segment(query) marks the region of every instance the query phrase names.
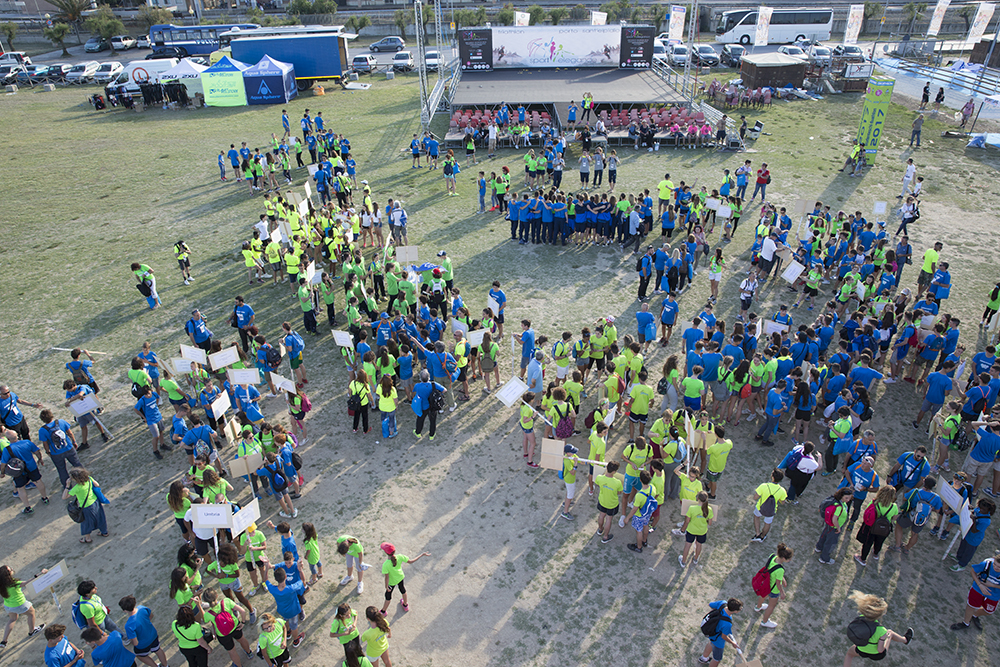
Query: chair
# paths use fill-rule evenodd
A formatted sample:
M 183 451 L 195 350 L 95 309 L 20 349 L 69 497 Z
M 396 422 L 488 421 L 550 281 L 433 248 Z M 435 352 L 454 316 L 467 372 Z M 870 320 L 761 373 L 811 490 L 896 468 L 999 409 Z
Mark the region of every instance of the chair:
M 694 118 L 696 122 L 700 124 L 704 122 L 705 118 L 704 113 L 700 111 L 695 114 Z

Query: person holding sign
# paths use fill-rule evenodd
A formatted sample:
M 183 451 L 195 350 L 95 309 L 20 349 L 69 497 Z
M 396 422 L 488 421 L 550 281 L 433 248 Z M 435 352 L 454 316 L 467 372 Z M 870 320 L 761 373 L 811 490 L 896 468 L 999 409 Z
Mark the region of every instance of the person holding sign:
M 35 611 L 32 604 L 25 597 L 22 587 L 25 582 L 15 579 L 13 570 L 10 566 L 4 565 L 0 567 L 0 597 L 3 601 L 4 610 L 8 615 L 8 621 L 5 627 L 3 638 L 0 642 L 0 650 L 6 647 L 9 636 L 19 616 L 25 613 L 31 629 L 28 634 L 29 638 L 37 634 L 44 628 L 45 624 L 35 626 Z M 49 570 L 43 569 L 40 574 L 45 574 Z

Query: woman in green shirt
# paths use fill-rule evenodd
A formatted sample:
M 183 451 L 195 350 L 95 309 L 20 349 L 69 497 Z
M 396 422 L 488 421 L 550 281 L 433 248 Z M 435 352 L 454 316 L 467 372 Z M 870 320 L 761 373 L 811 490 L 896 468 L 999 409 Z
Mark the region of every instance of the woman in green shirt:
M 261 632 L 258 637 L 258 645 L 272 667 L 280 667 L 290 662 L 290 656 L 286 646 L 289 633 L 286 622 L 267 613 L 261 615 Z
M 42 630 L 44 626 L 35 626 L 35 611 L 31 603 L 27 601 L 22 590 L 23 582 L 15 578 L 12 568 L 4 564 L 0 569 L 0 597 L 3 601 L 4 609 L 8 616 L 8 621 L 5 627 L 3 638 L 0 642 L 0 650 L 6 647 L 8 638 L 14 626 L 19 615 L 26 614 L 32 630 L 28 633 L 28 637 L 32 637 Z M 39 574 L 45 574 L 49 570 L 43 569 Z
M 171 485 L 166 499 L 169 507 L 173 514 L 177 524 L 181 530 L 183 539 L 190 542 L 193 538 L 188 534 L 187 525 L 183 518 L 191 505 L 190 492 L 181 480 L 176 480 Z
M 385 578 L 385 600 L 381 612 L 384 616 L 392 598 L 393 590 L 398 587 L 401 597 L 401 605 L 404 611 L 409 611 L 406 589 L 404 583 L 404 574 L 401 566 L 407 562 L 414 563 L 425 556 L 429 556 L 431 552 L 423 552 L 416 557 L 412 558 L 397 553 L 394 545 L 387 542 L 381 544 L 380 548 L 384 551 L 388 558 L 383 564 L 382 570 Z
M 195 612 L 197 617 L 202 618 L 200 597 L 196 595 L 192 586 L 186 570 L 182 567 L 176 567 L 171 574 L 171 582 L 169 590 L 169 596 L 176 601 L 178 605 L 192 608 Z
M 483 340 L 480 348 L 479 358 L 480 368 L 487 386 L 482 390 L 488 394 L 492 391 L 490 380 L 491 373 L 493 375 L 496 387 L 500 387 L 500 380 L 499 369 L 497 361 L 499 350 L 499 345 L 493 341 L 491 331 L 487 327 L 487 331 L 483 335 Z
M 76 501 L 83 514 L 83 519 L 80 524 L 81 535 L 80 543 L 92 543 L 91 533 L 96 529 L 101 537 L 108 537 L 108 531 L 106 518 L 102 503 L 99 483 L 91 477 L 88 471 L 83 468 L 72 468 L 62 496 L 62 500 L 68 500 L 72 496 Z
M 188 404 L 190 397 L 178 383 L 174 380 L 172 375 L 169 370 L 164 367 L 161 371 L 162 377 L 159 383 L 161 389 L 166 391 L 168 399 L 175 408 L 180 405 Z
M 230 542 L 220 545 L 217 560 L 209 564 L 207 570 L 210 575 L 218 579 L 219 587 L 225 596 L 231 600 L 237 601 L 249 611 L 251 624 L 256 623 L 256 610 L 243 593 L 240 580 L 239 563 L 239 554 L 235 545 Z
M 177 638 L 180 651 L 187 659 L 189 667 L 208 667 L 208 656 L 212 650 L 204 636 L 204 632 L 196 617 L 194 610 L 187 606 L 181 606 L 178 610 L 176 617 L 171 626 L 173 633 Z
M 913 629 L 908 627 L 904 635 L 900 635 L 884 627 L 879 620 L 887 613 L 888 605 L 886 600 L 875 595 L 864 593 L 856 589 L 847 597 L 854 602 L 861 618 L 861 623 L 852 622 L 848 630 L 853 630 L 855 625 L 862 625 L 858 630 L 863 630 L 865 625 L 871 633 L 868 642 L 864 644 L 850 647 L 845 655 L 845 665 L 850 665 L 854 657 L 864 657 L 875 662 L 885 658 L 889 644 L 893 642 L 909 643 L 913 635 Z
M 359 639 L 360 634 L 357 628 L 357 613 L 347 603 L 343 603 L 338 606 L 336 615 L 331 624 L 330 636 L 339 640 L 344 649 L 346 659 L 348 664 L 354 664 L 364 656 Z

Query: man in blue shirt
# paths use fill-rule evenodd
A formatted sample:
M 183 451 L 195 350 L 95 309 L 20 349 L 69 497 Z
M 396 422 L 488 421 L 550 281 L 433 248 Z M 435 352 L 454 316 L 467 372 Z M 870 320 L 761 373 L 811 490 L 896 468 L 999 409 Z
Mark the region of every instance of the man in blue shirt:
M 505 293 L 500 288 L 501 285 L 499 281 L 493 281 L 492 287 L 489 291 L 488 296 L 494 300 L 498 306 L 498 312 L 495 313 L 495 319 L 498 329 L 496 341 L 499 342 L 503 339 L 503 328 L 505 311 L 507 300 Z
M 192 316 L 186 324 L 185 329 L 193 345 L 203 349 L 207 354 L 211 349 L 212 338 L 213 334 L 208 328 L 205 320 L 198 309 L 192 310 Z
M 195 455 L 199 453 L 207 453 L 211 459 L 216 458 L 215 451 L 219 443 L 219 439 L 215 431 L 209 426 L 203 424 L 201 418 L 197 415 L 190 415 L 192 426 L 186 433 L 181 442 L 189 458 L 190 465 L 194 465 Z
M 250 150 L 247 146 L 246 142 L 241 142 L 241 149 L 239 149 L 239 154 L 242 160 L 249 161 L 251 154 Z
M 684 350 L 685 354 L 693 350 L 696 343 L 699 341 L 704 339 L 704 331 L 700 328 L 701 322 L 700 318 L 696 317 L 692 319 L 692 326 L 688 328 L 681 334 L 684 341 Z
M 259 408 L 258 403 L 261 397 L 260 393 L 254 385 L 242 384 L 234 387 L 234 394 L 240 409 L 246 414 L 247 418 L 256 425 L 261 423 L 264 418 Z
M 27 439 L 30 435 L 30 431 L 25 418 L 18 406 L 19 402 L 34 408 L 40 408 L 43 406 L 39 403 L 33 403 L 20 399 L 17 394 L 11 392 L 7 385 L 0 385 L 0 420 L 5 427 L 14 431 L 22 439 Z
M 909 552 L 915 545 L 923 528 L 930 525 L 931 515 L 942 510 L 943 504 L 941 497 L 932 490 L 936 484 L 936 478 L 929 476 L 924 478 L 921 488 L 914 489 L 906 495 L 906 500 L 900 511 L 900 515 L 895 527 L 895 546 L 891 548 L 895 551 Z M 906 529 L 910 529 L 911 535 L 905 547 L 901 547 L 903 533 Z
M 932 418 L 943 405 L 954 384 L 952 378 L 947 374 L 955 367 L 953 362 L 947 361 L 941 371 L 931 372 L 926 379 L 924 398 L 916 419 L 912 424 L 914 428 L 918 428 L 925 414 L 930 414 Z
M 304 639 L 304 633 L 298 629 L 299 615 L 303 613 L 299 598 L 304 592 L 304 585 L 301 581 L 289 585 L 286 581 L 286 573 L 284 569 L 275 569 L 273 573 L 276 584 L 272 584 L 268 579 L 268 568 L 264 568 L 265 586 L 275 599 L 278 614 L 287 622 L 288 629 L 291 631 L 292 647 L 298 647 Z M 359 590 L 364 588 L 359 584 Z
M 712 610 L 717 610 L 721 612 L 721 616 L 716 623 L 715 632 L 708 636 L 708 642 L 699 661 L 703 663 L 707 663 L 712 667 L 718 667 L 724 656 L 724 649 L 727 642 L 731 644 L 737 651 L 741 652 L 741 648 L 732 634 L 732 615 L 741 611 L 743 603 L 735 598 L 731 598 L 727 601 L 723 600 L 714 601 L 709 604 Z
M 158 665 L 169 665 L 166 656 L 161 647 L 157 631 L 152 622 L 153 613 L 149 608 L 137 604 L 134 596 L 128 595 L 120 599 L 119 606 L 123 611 L 129 614 L 124 627 L 126 637 L 132 648 L 134 655 L 142 662 L 150 667 L 158 667 Z M 152 654 L 156 655 L 158 662 L 153 660 Z
M 993 421 L 987 422 L 974 421 L 971 426 L 976 429 L 979 440 L 970 450 L 962 469 L 966 473 L 975 478 L 973 485 L 973 495 L 977 494 L 987 474 L 992 474 L 994 462 L 1000 452 L 1000 422 Z
M 229 160 L 237 181 L 242 181 L 242 171 L 240 168 L 240 156 L 236 149 L 234 144 L 231 144 L 230 148 L 227 154 Z
M 576 116 L 578 109 L 577 105 L 572 100 L 569 104 L 567 109 L 568 113 L 567 123 L 570 128 L 575 128 L 576 120 Z
M 890 470 L 888 480 L 897 490 L 906 493 L 917 486 L 932 470 L 926 459 L 927 451 L 924 446 L 920 446 L 911 452 L 905 452 L 898 457 L 896 462 Z
M 242 345 L 244 352 L 248 351 L 250 338 L 249 328 L 254 325 L 255 314 L 252 308 L 245 303 L 242 296 L 236 296 L 233 316 L 235 323 L 238 327 Z
M 46 667 L 86 667 L 86 662 L 83 651 L 68 641 L 64 635 L 66 627 L 58 624 L 53 624 L 45 628 L 44 633 L 47 643 L 44 653 L 44 662 Z
M 122 634 L 116 630 L 108 634 L 98 627 L 91 626 L 82 631 L 81 637 L 92 649 L 91 656 L 94 666 L 103 665 L 103 667 L 132 667 L 136 661 L 133 653 L 124 648 Z
M 787 386 L 787 381 L 782 377 L 768 393 L 766 401 L 765 412 L 765 421 L 755 436 L 755 440 L 761 441 L 761 444 L 765 446 L 773 446 L 771 439 L 772 435 L 777 431 L 781 413 L 785 410 L 785 403 L 782 395 Z
M 90 387 L 95 394 L 100 394 L 100 389 L 91 372 L 94 366 L 95 361 L 89 351 L 81 348 L 74 348 L 71 352 L 71 361 L 66 364 L 66 369 L 70 371 L 75 382 L 80 385 L 86 385 Z M 85 355 L 88 360 L 80 360 L 81 355 Z
M 414 134 L 410 144 L 410 147 L 412 162 L 411 168 L 421 168 L 424 166 L 420 164 L 420 142 L 417 134 Z
M 22 439 L 13 442 L 4 448 L 0 457 L 0 472 L 12 477 L 16 488 L 17 495 L 21 500 L 24 507 L 21 513 L 30 514 L 34 512 L 29 502 L 27 485 L 30 481 L 35 483 L 41 495 L 42 502 L 47 505 L 49 501 L 45 484 L 42 480 L 40 469 L 44 464 L 40 449 L 30 440 Z M 13 458 L 21 459 L 23 467 L 19 474 L 15 475 L 10 463 Z
M 61 487 L 65 487 L 68 477 L 67 462 L 74 467 L 84 467 L 77 456 L 77 443 L 70 424 L 66 420 L 56 419 L 51 411 L 47 409 L 42 411 L 40 415 L 43 425 L 38 432 L 38 439 L 49 456 L 59 475 Z
M 152 390 L 152 385 L 147 385 L 141 388 L 141 394 L 133 408 L 137 415 L 143 418 L 152 436 L 153 456 L 160 461 L 163 457 L 159 450 L 162 435 L 164 431 L 161 414 L 157 404 L 158 394 Z
M 647 353 L 650 344 L 656 340 L 656 325 L 655 316 L 649 311 L 649 303 L 643 303 L 636 314 L 638 339 L 639 343 L 643 345 L 643 354 Z
M 992 500 L 984 498 L 979 500 L 976 507 L 970 510 L 973 522 L 970 529 L 960 542 L 956 556 L 957 564 L 950 569 L 955 572 L 962 571 L 972 559 L 978 547 L 984 538 L 991 523 L 991 518 L 996 510 L 996 505 Z M 960 523 L 957 515 L 951 518 L 950 522 Z
M 521 321 L 522 329 L 522 333 L 513 335 L 521 345 L 520 377 L 523 379 L 529 363 L 534 356 L 535 348 L 535 333 L 531 326 L 530 320 L 524 319 Z
M 286 109 L 282 109 L 282 122 L 283 134 L 281 138 L 283 142 L 290 137 L 290 124 L 288 114 Z
M 641 257 L 639 265 L 639 277 L 638 300 L 642 301 L 646 299 L 646 294 L 653 270 L 653 246 L 648 246 L 645 254 Z M 637 235 L 637 247 L 639 237 Z
M 952 317 L 949 321 L 948 326 L 944 334 L 944 344 L 936 370 L 940 370 L 948 356 L 954 353 L 958 345 L 960 334 L 959 328 L 960 322 L 959 318 Z
M 857 382 L 861 382 L 867 391 L 871 391 L 870 387 L 873 381 L 882 378 L 883 374 L 870 368 L 871 358 L 867 353 L 861 353 L 859 360 L 858 365 L 852 368 L 848 376 L 847 385 L 852 386 Z
M 425 419 L 429 417 L 429 438 L 433 441 L 436 431 L 436 426 L 438 411 L 430 409 L 429 398 L 434 388 L 443 393 L 447 390 L 443 385 L 432 381 L 430 375 L 426 369 L 418 373 L 418 381 L 414 386 L 414 398 L 420 401 L 414 400 L 415 404 L 419 405 L 414 433 L 416 438 L 420 440 Z
M 854 524 L 859 516 L 861 507 L 867 497 L 868 492 L 877 490 L 881 485 L 879 475 L 873 470 L 874 458 L 870 456 L 864 456 L 861 460 L 847 467 L 843 479 L 837 488 L 851 487 L 853 491 L 852 512 L 850 518 L 850 524 Z
M 660 317 L 661 323 L 661 335 L 660 344 L 662 348 L 668 345 L 679 310 L 679 305 L 675 297 L 675 292 L 669 292 L 667 296 L 665 297 L 661 306 L 661 313 Z
M 968 629 L 970 622 L 975 623 L 977 628 L 983 630 L 979 617 L 985 615 L 992 614 L 1000 600 L 1000 550 L 996 550 L 991 558 L 972 566 L 970 573 L 972 578 L 972 587 L 968 595 L 964 620 L 951 625 L 951 629 L 955 631 Z

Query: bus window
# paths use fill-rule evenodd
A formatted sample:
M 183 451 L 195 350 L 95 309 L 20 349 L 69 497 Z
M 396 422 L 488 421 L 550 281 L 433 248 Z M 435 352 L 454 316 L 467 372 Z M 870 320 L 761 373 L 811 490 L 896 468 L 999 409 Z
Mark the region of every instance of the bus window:
M 155 42 L 164 42 L 164 33 L 161 31 L 153 32 L 152 39 Z

